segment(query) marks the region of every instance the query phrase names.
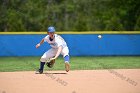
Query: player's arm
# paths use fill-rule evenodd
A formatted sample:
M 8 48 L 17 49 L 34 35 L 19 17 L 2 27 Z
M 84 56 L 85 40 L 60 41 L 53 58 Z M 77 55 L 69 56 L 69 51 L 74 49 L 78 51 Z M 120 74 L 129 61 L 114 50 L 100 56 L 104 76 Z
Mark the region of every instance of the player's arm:
M 41 44 L 45 43 L 44 42 L 44 38 L 40 41 L 41 42 L 37 44 L 36 47 L 37 48 L 39 48 Z
M 62 50 L 62 46 L 59 46 L 56 54 L 54 58 L 55 59 L 59 56 Z

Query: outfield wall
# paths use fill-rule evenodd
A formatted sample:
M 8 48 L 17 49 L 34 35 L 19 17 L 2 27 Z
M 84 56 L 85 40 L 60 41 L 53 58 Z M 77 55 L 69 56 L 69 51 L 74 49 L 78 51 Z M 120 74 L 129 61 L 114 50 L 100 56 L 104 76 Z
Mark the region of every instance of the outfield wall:
M 73 56 L 100 56 L 102 55 L 107 56 L 118 55 L 116 56 L 125 55 L 140 55 L 140 33 L 86 33 L 87 34 L 83 33 L 60 33 L 67 43 L 70 50 L 70 55 Z M 35 46 L 42 38 L 46 36 L 46 34 L 42 33 L 44 34 L 36 33 L 37 34 L 29 33 L 27 35 L 27 31 L 26 34 L 22 33 L 9 34 L 5 33 L 0 33 L 0 56 L 41 56 L 44 52 L 50 48 L 50 46 L 46 43 L 45 43 L 38 49 L 35 48 Z M 100 40 L 98 37 L 99 34 L 103 35 L 102 36 L 102 38 Z

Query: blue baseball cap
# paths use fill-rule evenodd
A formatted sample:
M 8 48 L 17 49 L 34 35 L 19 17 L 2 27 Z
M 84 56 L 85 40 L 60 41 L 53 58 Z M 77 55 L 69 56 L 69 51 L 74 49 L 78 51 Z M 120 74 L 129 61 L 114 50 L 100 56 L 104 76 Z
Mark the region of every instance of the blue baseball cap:
M 53 26 L 49 26 L 51 27 L 48 27 L 48 32 L 55 32 L 55 28 Z

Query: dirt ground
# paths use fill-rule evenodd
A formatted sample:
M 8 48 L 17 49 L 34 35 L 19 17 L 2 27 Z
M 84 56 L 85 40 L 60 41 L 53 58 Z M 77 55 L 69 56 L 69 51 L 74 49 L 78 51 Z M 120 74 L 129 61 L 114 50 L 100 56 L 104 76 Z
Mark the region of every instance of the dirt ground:
M 32 71 L 22 72 L 0 72 L 0 93 L 46 93 L 44 92 L 49 93 L 140 93 L 140 69 L 120 69 L 118 70 L 79 70 L 71 71 L 67 73 L 64 71 L 45 71 L 44 74 L 36 74 Z

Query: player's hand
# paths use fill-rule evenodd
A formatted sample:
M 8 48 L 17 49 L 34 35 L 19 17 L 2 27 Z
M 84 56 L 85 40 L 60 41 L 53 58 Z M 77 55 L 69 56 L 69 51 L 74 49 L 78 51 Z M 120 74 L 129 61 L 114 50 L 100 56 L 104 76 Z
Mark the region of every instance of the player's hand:
M 40 46 L 40 44 L 38 44 L 37 43 L 36 48 L 39 48 Z
M 50 61 L 57 59 L 55 58 L 50 58 Z

